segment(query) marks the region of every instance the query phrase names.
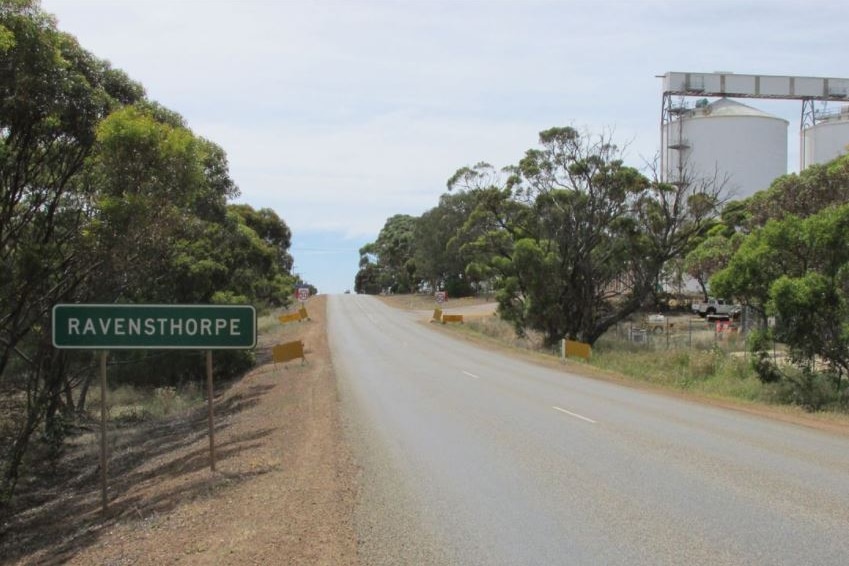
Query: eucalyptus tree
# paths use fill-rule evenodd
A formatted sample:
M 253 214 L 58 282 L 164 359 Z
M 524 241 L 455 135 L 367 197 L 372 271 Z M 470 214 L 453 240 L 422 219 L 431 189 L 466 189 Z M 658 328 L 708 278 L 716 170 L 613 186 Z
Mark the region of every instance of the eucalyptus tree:
M 416 217 L 404 214 L 395 214 L 387 220 L 375 241 L 360 248 L 360 268 L 355 281 L 355 287 L 358 292 L 385 291 L 404 293 L 414 291 L 418 288 L 420 281 L 416 274 L 415 257 L 415 233 Z
M 78 282 L 79 269 L 71 267 L 87 260 L 80 257 L 78 245 L 83 218 L 78 211 L 79 195 L 75 194 L 75 182 L 93 148 L 98 122 L 124 100 L 132 100 L 142 96 L 142 89 L 80 48 L 74 38 L 58 31 L 52 19 L 40 11 L 37 2 L 18 1 L 4 4 L 0 10 L 0 27 L 3 31 L 0 93 L 0 284 L 0 376 L 20 341 L 56 300 L 71 290 Z
M 480 233 L 466 245 L 480 258 L 476 270 L 492 276 L 498 290 L 499 312 L 521 333 L 528 329 L 541 331 L 550 345 L 564 337 L 593 343 L 610 327 L 636 311 L 653 292 L 663 267 L 671 259 L 685 256 L 716 215 L 721 188 L 707 182 L 676 186 L 653 182 L 623 162 L 620 151 L 606 135 L 591 136 L 566 126 L 540 132 L 540 148 L 528 150 L 516 166 L 507 168 L 501 174 L 485 163 L 459 170 L 449 181 L 449 188 L 465 188 L 478 194 L 478 206 L 467 227 Z
M 291 245 L 292 233 L 285 221 L 279 217 L 277 213 L 271 209 L 267 208 L 256 210 L 249 205 L 242 204 L 240 205 L 229 205 L 228 209 L 238 213 L 243 219 L 246 225 L 252 229 L 265 244 L 273 248 L 277 255 L 276 261 L 279 267 L 288 272 L 293 268 L 293 259 L 289 251 Z
M 219 146 L 192 133 L 180 115 L 146 99 L 142 87 L 80 47 L 74 38 L 57 30 L 54 22 L 35 1 L 15 0 L 0 3 L 0 395 L 16 418 L 2 421 L 0 454 L 0 501 L 12 492 L 31 437 L 38 431 L 55 447 L 60 447 L 69 410 L 85 408 L 86 383 L 92 376 L 88 354 L 55 350 L 50 341 L 50 308 L 58 302 L 248 302 L 261 306 L 285 305 L 290 299 L 293 283 L 289 228 L 274 212 L 242 206 L 228 209 L 227 201 L 239 193 L 229 174 L 226 154 Z M 203 371 L 199 359 L 168 354 L 157 363 L 146 359 L 137 374 L 172 382 Z M 231 369 L 249 362 L 248 355 L 230 353 L 221 355 L 217 369 Z M 139 354 L 114 354 L 135 359 Z
M 752 342 L 759 375 L 763 381 L 777 381 L 786 377 L 770 360 L 765 350 L 769 337 L 788 345 L 791 361 L 803 368 L 809 377 L 821 373 L 824 365 L 835 389 L 839 390 L 849 374 L 849 205 L 843 204 L 838 206 L 829 206 L 804 218 L 793 215 L 771 220 L 747 236 L 726 267 L 711 279 L 711 286 L 719 292 L 737 297 L 766 315 L 777 316 L 775 330 L 762 330 Z M 803 390 L 810 385 L 798 384 Z
M 49 436 L 59 428 L 48 416 L 55 415 L 65 384 L 68 362 L 66 354 L 53 350 L 49 340 L 49 311 L 54 303 L 72 298 L 98 263 L 90 255 L 91 245 L 87 231 L 89 198 L 79 190 L 80 176 L 95 146 L 98 122 L 119 106 L 143 98 L 143 88 L 81 48 L 74 38 L 57 30 L 53 18 L 43 13 L 36 1 L 17 0 L 0 4 L 0 392 L 9 399 L 24 400 L 23 419 L 16 419 L 12 442 L 3 453 L 4 472 L 0 497 L 9 493 L 17 480 L 17 470 L 33 431 L 46 418 L 45 436 Z
M 733 254 L 735 247 L 739 245 L 740 236 L 736 235 L 729 237 L 725 234 L 723 227 L 714 230 L 684 257 L 684 270 L 700 287 L 705 300 L 708 298 L 708 282 L 710 277 L 725 267 Z
M 456 236 L 474 210 L 475 206 L 474 194 L 461 192 L 453 194 L 442 194 L 438 205 L 422 214 L 416 221 L 414 231 L 414 258 L 417 276 L 427 283 L 430 290 L 442 289 L 448 292 L 449 296 L 463 296 L 471 294 L 476 280 L 466 269 L 468 260 L 460 249 L 461 243 Z
M 768 189 L 757 193 L 745 201 L 748 218 L 747 227 L 751 229 L 765 225 L 769 220 L 782 218 L 788 215 L 804 217 L 817 213 L 827 206 L 838 205 L 849 201 L 849 155 L 844 155 L 824 164 L 815 164 L 798 173 L 789 174 L 776 179 Z

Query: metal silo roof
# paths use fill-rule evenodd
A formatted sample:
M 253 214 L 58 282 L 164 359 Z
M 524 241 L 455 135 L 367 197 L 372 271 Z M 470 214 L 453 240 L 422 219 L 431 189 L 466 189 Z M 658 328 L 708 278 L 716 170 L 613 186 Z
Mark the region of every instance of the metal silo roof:
M 736 101 L 726 98 L 721 98 L 697 110 L 693 117 L 723 116 L 734 117 L 754 117 L 767 118 L 779 120 L 789 123 L 788 121 L 758 109 Z

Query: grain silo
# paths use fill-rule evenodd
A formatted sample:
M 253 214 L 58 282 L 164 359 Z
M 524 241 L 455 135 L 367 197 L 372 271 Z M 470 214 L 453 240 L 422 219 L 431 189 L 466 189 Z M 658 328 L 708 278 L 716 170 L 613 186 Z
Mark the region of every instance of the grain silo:
M 849 152 L 849 105 L 842 107 L 839 111 L 827 114 L 818 114 L 815 124 L 809 126 L 804 129 L 802 139 L 804 156 L 803 167 L 807 167 L 814 164 L 823 164 Z
M 664 178 L 673 183 L 690 182 L 714 178 L 719 182 L 725 181 L 725 190 L 731 197 L 744 198 L 769 187 L 773 180 L 787 172 L 788 121 L 739 102 L 723 97 L 709 103 L 707 99 L 700 100 L 692 107 L 681 105 L 671 107 L 672 119 L 663 125 L 662 135 L 666 153 L 664 164 Z

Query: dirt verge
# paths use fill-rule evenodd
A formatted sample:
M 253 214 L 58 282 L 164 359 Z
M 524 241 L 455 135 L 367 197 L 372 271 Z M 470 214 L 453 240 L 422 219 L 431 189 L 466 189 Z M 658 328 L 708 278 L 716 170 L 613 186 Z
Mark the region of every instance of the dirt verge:
M 267 361 L 233 385 L 216 392 L 216 472 L 210 471 L 206 413 L 204 408 L 178 418 L 110 432 L 110 501 L 107 515 L 101 514 L 96 451 L 93 441 L 69 450 L 60 467 L 67 475 L 35 492 L 21 494 L 11 516 L 0 520 L 0 562 L 7 564 L 305 564 L 348 565 L 357 563 L 353 513 L 356 497 L 356 468 L 343 436 L 337 389 L 325 332 L 325 297 L 319 295 L 306 304 L 312 320 L 275 327 L 261 336 L 258 356 Z M 269 351 L 273 344 L 303 339 L 308 363 L 271 364 Z

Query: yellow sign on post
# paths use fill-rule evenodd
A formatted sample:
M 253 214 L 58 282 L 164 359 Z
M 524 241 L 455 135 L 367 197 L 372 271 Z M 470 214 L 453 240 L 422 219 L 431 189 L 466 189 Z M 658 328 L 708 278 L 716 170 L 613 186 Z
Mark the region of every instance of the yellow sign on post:
M 294 313 L 290 313 L 279 316 L 278 319 L 280 323 L 285 324 L 291 322 L 298 322 L 302 319 L 300 311 Z
M 441 322 L 442 320 L 442 312 L 441 308 L 435 308 L 433 314 L 432 321 L 437 322 Z
M 562 343 L 563 347 L 563 357 L 577 357 L 582 358 L 587 361 L 589 361 L 591 354 L 591 346 L 586 343 L 564 339 Z
M 303 320 L 310 320 L 308 313 L 305 307 L 301 306 L 299 310 L 295 312 L 291 313 L 287 313 L 279 316 L 278 321 L 283 324 L 294 322 L 299 322 Z
M 302 363 L 306 362 L 303 341 L 294 341 L 274 346 L 272 350 L 273 359 L 274 363 L 284 363 L 298 358 L 302 358 Z

